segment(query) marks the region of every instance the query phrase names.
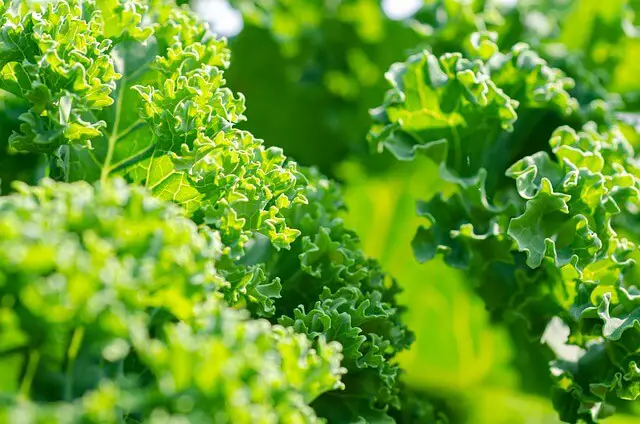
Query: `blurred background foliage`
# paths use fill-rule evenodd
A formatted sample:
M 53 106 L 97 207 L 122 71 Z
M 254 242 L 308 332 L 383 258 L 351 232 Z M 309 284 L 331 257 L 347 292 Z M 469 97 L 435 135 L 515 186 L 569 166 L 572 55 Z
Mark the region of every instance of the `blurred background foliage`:
M 427 199 L 448 187 L 439 177 L 436 165 L 426 159 L 405 164 L 391 160 L 388 154 L 372 154 L 365 139 L 371 124 L 369 110 L 380 104 L 388 85 L 383 76 L 391 64 L 425 48 L 439 54 L 464 50 L 470 34 L 481 29 L 498 32 L 502 50 L 520 41 L 529 43 L 546 59 L 580 82 L 571 94 L 582 99 L 606 98 L 606 108 L 631 112 L 640 111 L 640 43 L 639 0 L 521 0 L 517 1 L 449 0 L 233 0 L 229 1 L 192 1 L 192 6 L 212 20 L 214 29 L 229 35 L 234 60 L 226 76 L 232 89 L 247 95 L 247 129 L 270 144 L 281 146 L 292 157 L 306 165 L 312 165 L 343 183 L 348 210 L 343 219 L 361 236 L 366 253 L 379 259 L 402 286 L 407 323 L 417 335 L 413 347 L 400 358 L 406 384 L 433 400 L 456 423 L 559 423 L 548 396 L 551 384 L 547 363 L 550 358 L 540 342 L 528 340 L 518 323 L 507 324 L 493 320 L 463 274 L 450 269 L 439 259 L 418 266 L 409 247 L 420 218 L 415 216 L 414 198 Z M 640 421 L 640 407 L 636 404 L 620 405 L 623 413 L 605 421 L 609 423 L 634 423 Z M 635 144 L 639 143 L 632 131 L 626 133 Z M 549 134 L 556 126 L 550 117 Z

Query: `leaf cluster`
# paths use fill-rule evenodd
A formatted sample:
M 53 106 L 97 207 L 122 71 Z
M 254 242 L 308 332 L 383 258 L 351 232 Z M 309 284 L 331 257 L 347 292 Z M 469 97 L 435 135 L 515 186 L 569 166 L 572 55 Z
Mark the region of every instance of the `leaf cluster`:
M 2 92 L 2 116 L 13 117 L 1 159 L 4 164 L 19 156 L 32 164 L 22 174 L 8 170 L 5 180 L 39 181 L 38 186 L 12 185 L 15 193 L 1 197 L 0 310 L 2 314 L 0 368 L 15 371 L 3 387 L 0 415 L 5 422 L 150 422 L 186 420 L 190 422 L 291 422 L 389 420 L 391 411 L 400 409 L 397 353 L 409 347 L 413 336 L 402 323 L 395 282 L 361 251 L 357 235 L 346 228 L 339 217 L 343 208 L 338 187 L 318 172 L 300 166 L 237 125 L 245 120 L 245 99 L 228 88 L 223 74 L 231 60 L 225 39 L 217 38 L 189 9 L 164 0 L 59 0 L 42 4 L 0 2 L 0 88 Z
M 495 317 L 527 328 L 530 336 L 545 343 L 554 357 L 549 366 L 556 383 L 553 400 L 562 420 L 569 422 L 593 422 L 612 414 L 620 400 L 633 401 L 640 395 L 637 369 L 640 347 L 635 261 L 638 241 L 636 227 L 640 175 L 633 142 L 637 136 L 628 123 L 637 111 L 633 86 L 621 87 L 615 78 L 628 70 L 623 58 L 638 42 L 633 12 L 623 1 L 605 13 L 586 0 L 573 8 L 555 5 L 549 21 L 585 12 L 585 7 L 596 7 L 590 43 L 576 47 L 567 37 L 572 26 L 546 23 L 558 32 L 543 34 L 525 25 L 515 28 L 513 23 L 530 24 L 537 15 L 526 2 L 504 12 L 477 1 L 464 6 L 442 0 L 426 7 L 415 16 L 430 27 L 424 50 L 391 67 L 386 76 L 390 87 L 381 106 L 371 111 L 374 122 L 368 138 L 376 149 L 389 151 L 400 160 L 412 160 L 418 155 L 426 155 L 440 165 L 440 176 L 454 186 L 453 193 L 418 202 L 417 213 L 427 221 L 418 230 L 412 244 L 416 258 L 423 262 L 440 255 L 451 266 L 465 271 Z M 516 33 L 519 43 L 504 46 Z

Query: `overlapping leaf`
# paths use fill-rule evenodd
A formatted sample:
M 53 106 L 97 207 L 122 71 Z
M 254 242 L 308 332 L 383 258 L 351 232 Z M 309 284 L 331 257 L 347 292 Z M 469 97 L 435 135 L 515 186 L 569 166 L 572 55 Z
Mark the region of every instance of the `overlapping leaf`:
M 554 134 L 550 143 L 559 162 L 551 160 L 546 153 L 540 153 L 517 162 L 506 173 L 515 178 L 519 195 L 527 200 L 525 213 L 511 220 L 508 233 L 517 243 L 520 250 L 527 252 L 529 265 L 534 268 L 541 264 L 543 257 L 551 257 L 560 268 L 569 262 L 580 271 L 596 261 L 609 256 L 620 260 L 631 246 L 624 240 L 618 238 L 612 227 L 612 218 L 624 208 L 627 202 L 637 202 L 640 185 L 632 148 L 620 133 L 614 130 L 606 134 L 600 134 L 591 126 L 587 126 L 584 132 L 578 133 L 566 127 L 559 128 Z
M 248 321 L 244 313 L 227 309 L 220 300 L 218 289 L 226 283 L 214 267 L 222 252 L 218 235 L 206 229 L 200 231 L 176 206 L 162 202 L 140 188 L 130 188 L 121 180 L 99 184 L 95 188 L 85 183 L 64 184 L 47 181 L 36 187 L 19 186 L 20 193 L 0 198 L 0 335 L 3 398 L 0 404 L 1 422 L 115 422 L 122 421 L 153 422 L 160 416 L 177 420 L 202 421 L 215 417 L 215 422 L 318 422 L 309 403 L 323 392 L 340 387 L 340 346 L 319 340 L 314 349 L 305 336 L 264 321 Z
M 286 219 L 303 233 L 289 251 L 262 251 L 263 260 L 272 265 L 267 268 L 269 276 L 282 285 L 281 298 L 275 301 L 276 316 L 279 323 L 291 327 L 313 339 L 321 337 L 343 344 L 344 365 L 348 371 L 344 380 L 346 387 L 344 391 L 328 393 L 317 400 L 319 414 L 330 419 L 340 416 L 349 416 L 351 421 L 381 419 L 390 420 L 390 409 L 400 408 L 399 394 L 398 367 L 392 362 L 397 353 L 407 348 L 412 340 L 412 335 L 402 323 L 401 310 L 394 299 L 399 290 L 395 282 L 381 271 L 379 264 L 363 255 L 356 235 L 345 228 L 338 214 L 344 208 L 338 186 L 311 170 L 305 173 L 309 183 L 304 194 L 309 204 L 294 206 L 287 214 Z M 328 403 L 336 406 L 332 412 L 322 407 Z M 248 257 L 261 250 L 257 245 L 254 252 L 248 251 Z
M 299 337 L 286 330 L 283 343 L 292 338 L 310 338 L 328 360 L 300 366 L 315 376 L 291 391 L 314 393 L 301 399 L 284 394 L 306 416 L 283 409 L 274 415 L 263 409 L 262 415 L 276 421 L 313 421 L 313 412 L 303 405 L 330 387 L 340 387 L 325 377 L 342 373 L 333 357 L 335 347 L 324 347 L 323 339 L 344 343 L 346 368 L 350 376 L 346 392 L 333 392 L 345 405 L 346 410 L 359 409 L 361 417 L 386 416 L 390 407 L 398 407 L 397 365 L 391 363 L 396 353 L 408 346 L 412 338 L 402 323 L 395 300 L 396 284 L 359 250 L 357 236 L 344 228 L 337 216 L 342 205 L 335 187 L 314 171 L 301 170 L 277 148 L 267 148 L 248 132 L 234 128 L 244 117 L 244 98 L 226 89 L 222 71 L 229 65 L 229 53 L 224 40 L 217 39 L 191 13 L 168 2 L 151 0 L 137 2 L 115 1 L 72 1 L 69 11 L 55 1 L 51 6 L 63 30 L 68 20 L 95 29 L 94 37 L 105 45 L 99 57 L 114 73 L 113 81 L 91 80 L 109 100 L 90 110 L 82 109 L 80 115 L 98 129 L 79 143 L 63 131 L 47 150 L 35 148 L 35 143 L 13 146 L 32 152 L 45 152 L 55 161 L 49 172 L 59 179 L 107 182 L 115 176 L 122 176 L 132 184 L 146 187 L 155 198 L 174 201 L 195 222 L 217 230 L 220 237 L 216 290 L 228 304 L 248 309 L 254 316 L 270 317 L 302 333 Z M 137 335 L 140 360 L 157 374 L 182 362 L 199 366 L 209 349 L 209 341 L 200 339 L 199 332 L 172 326 L 166 330 L 180 340 L 155 346 L 154 333 Z M 239 380 L 256 371 L 250 368 L 228 377 L 228 383 L 244 398 L 263 395 Z M 48 120 L 53 113 L 40 113 L 33 99 L 17 91 L 13 94 L 40 119 Z M 65 92 L 37 69 L 34 73 L 52 93 Z M 263 355 L 276 362 L 285 360 L 282 356 L 261 350 L 246 353 L 247 365 L 254 355 Z M 37 44 L 27 61 L 40 62 L 49 50 Z M 261 414 L 250 408 L 228 421 L 250 420 Z M 218 373 L 216 366 L 183 377 L 199 385 L 197 374 Z M 168 389 L 161 384 L 178 377 L 173 371 L 157 381 L 163 397 Z M 45 103 L 53 112 L 65 104 L 55 97 Z M 29 44 L 38 36 L 27 30 L 17 38 Z M 256 339 L 246 343 L 261 347 L 266 343 Z M 24 126 L 15 138 L 29 134 Z M 2 18 L 7 22 L 15 16 L 8 12 Z M 227 329 L 222 328 L 219 335 L 226 341 Z M 41 15 L 21 13 L 18 19 Z M 280 385 L 278 376 L 266 385 Z M 181 302 L 178 297 L 157 302 Z M 148 402 L 165 402 L 168 398 L 162 397 Z M 327 363 L 331 362 L 331 373 L 325 374 Z M 17 66 L 13 60 L 4 69 Z M 189 301 L 179 306 L 189 310 Z M 256 368 L 265 361 L 255 359 Z M 294 380 L 297 367 L 291 365 Z M 307 348 L 300 347 L 299 358 Z
M 572 80 L 565 78 L 560 70 L 552 68 L 525 44 L 517 44 L 506 54 L 500 53 L 495 43 L 495 33 L 473 33 L 469 58 L 465 58 L 461 53 L 446 53 L 439 57 L 427 51 L 414 55 L 404 63 L 394 64 L 386 76 L 392 88 L 386 94 L 384 104 L 371 112 L 376 122 L 370 133 L 370 141 L 378 150 L 389 149 L 399 160 L 411 160 L 417 152 L 427 153 L 446 166 L 446 170 L 454 177 L 470 178 L 476 177 L 481 168 L 507 166 L 513 155 L 523 148 L 524 141 L 517 136 L 527 137 L 532 125 L 546 112 L 562 116 L 574 114 L 578 105 L 567 91 L 573 86 Z M 526 116 L 518 119 L 520 109 Z M 492 187 L 497 183 L 489 180 Z
M 637 158 L 632 147 L 615 124 L 615 117 L 611 112 L 624 103 L 604 103 L 611 99 L 601 82 L 577 87 L 581 103 L 571 95 L 575 83 L 523 44 L 516 45 L 506 54 L 499 53 L 493 33 L 474 33 L 465 47 L 472 61 L 450 53 L 438 57 L 427 51 L 391 68 L 388 77 L 392 88 L 387 94 L 383 106 L 372 113 L 376 121 L 369 138 L 380 149 L 388 149 L 403 161 L 423 152 L 441 165 L 441 175 L 457 187 L 450 197 L 439 196 L 418 205 L 418 213 L 428 219 L 428 225 L 419 229 L 412 244 L 418 261 L 426 261 L 441 253 L 450 265 L 466 270 L 490 309 L 502 316 L 527 325 L 533 337 L 540 337 L 553 316 L 559 316 L 570 329 L 569 349 L 580 349 L 581 355 L 570 360 L 559 357 L 552 367 L 559 388 L 555 401 L 563 419 L 595 421 L 612 413 L 611 399 L 636 399 L 638 395 L 635 370 L 640 340 L 637 336 L 637 311 L 631 300 L 636 289 L 627 279 L 633 264 L 634 244 L 615 230 L 620 223 L 624 234 L 636 234 L 623 228 L 636 219 L 639 186 Z M 550 132 L 546 121 L 569 124 Z M 556 63 L 577 64 L 571 71 L 584 68 L 584 62 L 560 61 Z M 547 133 L 551 141 L 543 144 L 539 136 Z M 583 126 L 586 116 L 598 119 Z M 515 178 L 515 185 L 504 177 Z
M 29 102 L 30 110 L 21 116 L 21 132 L 13 135 L 10 141 L 13 147 L 19 150 L 52 153 L 57 151 L 63 146 L 72 145 L 78 148 L 91 147 L 91 139 L 98 136 L 105 123 L 87 116 L 113 103 L 110 93 L 115 89 L 119 76 L 108 53 L 113 43 L 108 39 L 103 39 L 104 21 L 100 12 L 91 7 L 84 7 L 80 1 L 50 3 L 43 7 L 42 13 L 29 12 L 23 15 L 5 11 L 0 19 L 1 32 L 0 53 L 1 88 Z M 88 21 L 84 17 L 84 13 L 92 15 Z
M 284 164 L 285 158 L 277 148 L 267 149 L 250 134 L 233 129 L 233 124 L 243 119 L 244 101 L 223 86 L 222 69 L 227 66 L 229 53 L 223 40 L 214 39 L 202 24 L 188 13 L 163 2 L 152 2 L 153 14 L 143 2 L 51 2 L 42 14 L 30 12 L 22 16 L 7 13 L 3 16 L 4 38 L 3 87 L 25 101 L 31 109 L 22 118 L 25 122 L 11 140 L 16 150 L 48 153 L 58 158 L 60 171 L 67 180 L 103 180 L 112 174 L 121 174 L 148 187 L 155 195 L 178 203 L 219 229 L 230 253 L 237 256 L 253 230 L 266 234 L 277 247 L 286 247 L 299 233 L 287 227 L 279 211 L 294 202 L 305 202 L 296 187 L 304 182 L 293 163 Z M 143 26 L 141 13 L 148 13 Z

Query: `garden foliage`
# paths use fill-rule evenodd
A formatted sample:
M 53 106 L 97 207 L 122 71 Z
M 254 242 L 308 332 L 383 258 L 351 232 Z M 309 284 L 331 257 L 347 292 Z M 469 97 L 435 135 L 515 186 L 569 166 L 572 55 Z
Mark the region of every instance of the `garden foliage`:
M 0 423 L 218 422 L 223 423 L 439 423 L 464 421 L 464 406 L 405 384 L 397 357 L 414 342 L 398 300 L 401 285 L 433 285 L 428 271 L 400 284 L 364 253 L 358 235 L 343 223 L 345 208 L 339 185 L 320 172 L 352 179 L 346 170 L 357 168 L 381 181 L 404 172 L 421 179 L 429 196 L 416 201 L 421 223 L 411 243 L 416 262 L 443 262 L 459 272 L 490 313 L 492 325 L 508 327 L 516 354 L 542 365 L 548 381 L 521 365 L 520 378 L 549 400 L 561 421 L 595 423 L 619 410 L 632 414 L 640 393 L 640 289 L 638 285 L 640 165 L 636 152 L 640 143 L 640 5 L 634 0 L 427 1 L 405 20 L 389 20 L 378 0 L 230 0 L 243 16 L 245 29 L 230 42 L 212 33 L 183 0 L 0 0 L 0 409 Z M 418 296 L 408 308 L 421 308 L 439 301 Z M 388 211 L 384 196 L 376 194 L 373 208 Z M 423 169 L 430 159 L 438 171 Z M 423 326 L 448 328 L 438 321 Z
M 514 333 L 515 355 L 549 357 L 553 387 L 535 388 L 551 398 L 562 420 L 592 422 L 611 415 L 616 408 L 629 412 L 640 394 L 640 332 L 637 273 L 637 211 L 640 177 L 637 159 L 640 86 L 636 56 L 640 53 L 640 4 L 635 1 L 474 1 L 430 0 L 399 24 L 384 18 L 379 1 L 300 2 L 235 0 L 248 25 L 234 42 L 242 56 L 244 44 L 270 33 L 273 40 L 260 44 L 281 55 L 274 63 L 291 82 L 286 105 L 305 97 L 322 98 L 300 112 L 324 118 L 344 149 L 325 161 L 340 162 L 346 158 L 361 163 L 375 182 L 393 177 L 387 154 L 374 163 L 354 145 L 370 127 L 368 138 L 373 151 L 388 152 L 405 163 L 426 155 L 438 165 L 443 192 L 417 202 L 417 213 L 424 219 L 411 244 L 419 262 L 444 260 L 450 267 L 462 271 L 496 323 L 504 323 Z M 242 68 L 232 68 L 233 81 L 258 97 L 271 89 L 249 79 L 251 56 L 245 53 Z M 286 135 L 297 130 L 294 122 L 285 130 L 254 119 L 253 131 L 269 133 L 272 140 L 296 141 Z M 372 68 L 387 80 L 386 95 L 379 90 L 380 80 L 364 78 Z M 418 165 L 403 164 L 408 178 L 419 178 Z M 358 115 L 364 104 L 371 109 L 372 122 Z M 433 180 L 430 170 L 424 170 L 425 193 Z M 535 371 L 521 370 L 523 380 L 536 380 Z M 402 282 L 411 285 L 429 284 L 430 275 L 425 271 L 422 282 Z M 425 300 L 415 299 L 409 307 L 418 309 Z M 524 332 L 535 344 L 520 344 Z M 348 122 L 332 115 L 338 109 Z
M 3 372 L 1 415 L 4 422 L 156 422 L 168 420 L 198 422 L 313 422 L 324 416 L 337 421 L 390 420 L 389 413 L 400 409 L 398 370 L 393 357 L 413 341 L 396 304 L 397 284 L 360 250 L 357 236 L 344 226 L 338 214 L 343 207 L 338 187 L 314 170 L 300 167 L 276 147 L 269 147 L 236 125 L 244 120 L 244 97 L 227 89 L 223 75 L 231 56 L 225 40 L 214 36 L 189 9 L 163 0 L 71 0 L 30 4 L 22 2 L 0 2 L 0 81 L 5 149 L 2 154 L 4 183 L 23 179 L 38 186 L 13 183 L 13 190 L 5 186 L 0 208 L 0 310 L 2 315 L 0 365 Z
M 609 91 L 621 67 L 619 47 L 640 42 L 631 8 L 620 4 L 610 24 L 620 26 L 615 40 L 591 40 L 601 51 L 578 54 L 560 46 L 523 31 L 523 41 L 502 49 L 500 25 L 493 29 L 490 22 L 470 33 L 456 51 L 439 54 L 428 48 L 391 67 L 386 76 L 390 86 L 382 106 L 371 111 L 375 122 L 368 138 L 374 146 L 389 151 L 400 160 L 411 160 L 424 154 L 440 164 L 440 175 L 455 186 L 453 193 L 418 202 L 417 211 L 427 222 L 418 229 L 412 244 L 416 258 L 423 263 L 441 254 L 448 265 L 466 271 L 490 310 L 503 319 L 515 320 L 537 340 L 549 345 L 556 355 L 549 366 L 556 383 L 552 399 L 563 420 L 592 422 L 610 415 L 618 399 L 633 401 L 640 395 L 640 308 L 636 264 L 638 235 L 636 226 L 640 189 L 640 171 L 634 148 L 625 134 L 636 136 L 626 123 L 639 107 L 632 93 Z

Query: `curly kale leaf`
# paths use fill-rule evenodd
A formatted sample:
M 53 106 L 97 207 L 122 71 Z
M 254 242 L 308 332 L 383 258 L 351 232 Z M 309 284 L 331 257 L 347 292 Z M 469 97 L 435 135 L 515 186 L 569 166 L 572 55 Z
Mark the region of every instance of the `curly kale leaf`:
M 113 72 L 113 79 L 91 79 L 106 97 L 100 104 L 81 103 L 75 114 L 98 130 L 78 139 L 62 130 L 46 149 L 39 149 L 28 131 L 32 128 L 67 124 L 55 112 L 65 107 L 66 91 L 76 92 L 34 65 L 29 72 L 53 94 L 44 100 L 45 109 L 37 109 L 38 102 L 16 89 L 13 93 L 31 113 L 37 115 L 36 125 L 25 122 L 14 138 L 26 137 L 24 144 L 14 143 L 15 149 L 44 153 L 54 160 L 48 172 L 57 179 L 107 182 L 118 176 L 146 189 L 156 198 L 178 204 L 190 219 L 218 232 L 220 256 L 215 259 L 216 274 L 221 280 L 214 289 L 228 305 L 246 309 L 255 317 L 266 317 L 313 341 L 313 346 L 324 346 L 324 340 L 344 344 L 344 364 L 349 376 L 345 391 L 332 392 L 344 402 L 346 409 L 355 408 L 365 416 L 388 416 L 387 409 L 399 406 L 395 354 L 409 346 L 412 337 L 401 321 L 395 298 L 398 288 L 391 278 L 384 274 L 377 263 L 362 254 L 356 235 L 344 228 L 338 216 L 342 205 L 333 185 L 314 171 L 301 169 L 277 148 L 268 148 L 248 132 L 235 128 L 244 118 L 244 98 L 225 87 L 223 72 L 230 62 L 225 40 L 215 38 L 188 10 L 160 0 L 101 2 L 97 1 L 55 2 L 43 7 L 42 13 L 4 11 L 3 23 L 17 21 L 23 26 L 9 38 L 33 45 L 33 54 L 8 61 L 3 69 L 14 69 L 20 63 L 39 63 L 47 53 L 58 54 L 69 69 L 81 72 L 86 62 L 76 64 L 78 54 L 69 47 L 59 51 L 37 43 L 40 32 L 29 29 L 34 16 L 50 24 L 54 14 L 61 30 L 74 23 L 102 44 L 94 59 Z M 1 45 L 18 57 L 20 49 L 7 42 Z M 167 346 L 160 356 L 169 355 L 174 347 Z M 177 338 L 191 339 L 189 331 Z M 88 100 L 85 92 L 77 101 Z M 27 88 L 28 81 L 16 80 Z
M 237 280 L 249 292 L 258 293 L 256 299 L 262 298 L 277 286 L 278 296 L 270 297 L 268 310 L 259 308 L 258 312 L 274 318 L 280 324 L 290 327 L 314 340 L 321 338 L 339 342 L 343 347 L 343 365 L 348 371 L 343 380 L 346 389 L 321 395 L 314 404 L 318 414 L 331 420 L 336 419 L 362 420 L 391 419 L 389 413 L 400 408 L 398 373 L 400 368 L 393 362 L 397 354 L 410 346 L 413 336 L 402 322 L 402 309 L 397 303 L 396 298 L 399 288 L 393 279 L 384 274 L 377 262 L 365 256 L 356 235 L 345 227 L 339 215 L 344 207 L 339 188 L 314 170 L 304 170 L 308 183 L 304 195 L 310 202 L 293 206 L 286 214 L 287 221 L 301 232 L 301 237 L 293 243 L 290 250 L 276 250 L 264 239 L 253 240 L 247 254 L 236 266 L 235 275 L 252 275 L 243 280 Z M 248 304 L 250 310 L 256 309 L 257 304 Z M 330 411 L 325 405 L 335 405 Z
M 391 86 L 381 107 L 373 111 L 375 122 L 369 138 L 379 149 L 388 149 L 400 160 L 411 160 L 421 152 L 441 165 L 441 176 L 456 187 L 450 196 L 439 195 L 418 205 L 418 214 L 428 219 L 413 239 L 414 256 L 422 262 L 441 254 L 449 265 L 465 270 L 490 309 L 499 317 L 526 325 L 532 337 L 541 338 L 555 316 L 568 330 L 568 339 L 562 343 L 547 343 L 558 356 L 551 368 L 557 382 L 556 406 L 565 420 L 593 422 L 612 413 L 612 399 L 633 400 L 637 398 L 638 320 L 633 272 L 637 214 L 640 174 L 634 148 L 616 124 L 616 117 L 604 102 L 610 98 L 600 81 L 590 87 L 577 85 L 578 99 L 572 96 L 575 84 L 562 70 L 554 68 L 527 46 L 519 43 L 506 53 L 500 53 L 493 33 L 473 33 L 466 48 L 467 60 L 462 54 L 446 53 L 438 57 L 427 50 L 392 68 L 388 75 Z M 574 353 L 565 358 L 563 349 Z M 576 64 L 570 60 L 558 64 Z
M 266 419 L 270 422 L 319 422 L 309 403 L 324 392 L 341 387 L 340 346 L 320 339 L 312 345 L 305 336 L 261 320 L 248 320 L 245 313 L 228 309 L 221 300 L 219 291 L 226 283 L 215 268 L 222 251 L 219 235 L 205 228 L 199 230 L 175 205 L 161 201 L 139 187 L 129 187 L 121 179 L 92 185 L 85 183 L 65 184 L 46 180 L 39 187 L 17 186 L 19 193 L 0 198 L 0 335 L 0 364 L 4 377 L 0 420 L 8 422 L 25 419 L 29 422 L 154 422 L 160 414 L 168 419 L 200 421 L 216 416 L 216 421 L 250 423 Z
M 57 171 L 67 180 L 104 180 L 111 175 L 121 175 L 148 188 L 158 197 L 174 201 L 219 229 L 230 254 L 237 256 L 254 230 L 267 235 L 277 247 L 286 248 L 299 233 L 286 226 L 279 210 L 306 199 L 298 193 L 304 181 L 293 162 L 285 163 L 286 158 L 278 148 L 266 148 L 250 134 L 232 127 L 243 118 L 244 100 L 225 87 L 221 72 L 228 64 L 229 53 L 224 40 L 215 39 L 203 24 L 186 11 L 161 1 L 105 1 L 67 2 L 59 1 L 42 6 L 42 11 L 15 15 L 7 10 L 2 16 L 2 87 L 24 101 L 30 109 L 22 117 L 21 129 L 12 136 L 11 145 L 15 150 L 47 153 L 58 160 Z
M 406 62 L 393 65 L 387 75 L 391 88 L 386 94 L 384 104 L 371 112 L 375 122 L 369 134 L 369 140 L 379 151 L 387 149 L 401 160 L 411 160 L 419 153 L 425 154 L 442 164 L 443 176 L 449 180 L 467 187 L 474 185 L 477 178 L 484 178 L 485 189 L 490 197 L 508 182 L 497 172 L 484 172 L 489 169 L 505 169 L 524 152 L 544 141 L 545 134 L 536 132 L 536 125 L 546 119 L 570 122 L 583 122 L 577 102 L 568 92 L 575 84 L 558 69 L 553 68 L 525 43 L 514 45 L 507 53 L 501 53 L 496 44 L 496 34 L 484 32 L 471 34 L 469 51 L 466 57 L 461 53 L 446 53 L 438 57 L 426 50 L 409 58 Z

